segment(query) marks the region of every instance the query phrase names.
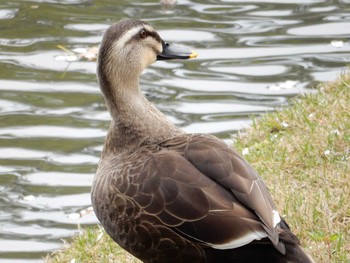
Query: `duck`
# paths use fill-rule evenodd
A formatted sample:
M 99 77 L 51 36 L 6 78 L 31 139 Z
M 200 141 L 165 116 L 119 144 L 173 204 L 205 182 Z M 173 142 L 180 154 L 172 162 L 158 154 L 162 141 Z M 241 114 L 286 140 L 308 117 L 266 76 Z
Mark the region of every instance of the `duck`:
M 91 198 L 95 214 L 108 235 L 121 247 L 145 263 L 184 262 L 204 262 L 208 263 L 235 262 L 245 263 L 260 262 L 299 262 L 305 263 L 314 262 L 301 246 L 299 240 L 279 213 L 266 185 L 256 171 L 238 152 L 221 140 L 211 134 L 187 133 L 173 123 L 145 97 L 140 88 L 139 83 L 141 72 L 156 61 L 178 59 L 186 60 L 195 58 L 198 54 L 187 48 L 164 41 L 151 25 L 145 21 L 127 18 L 116 22 L 106 30 L 100 46 L 97 64 L 97 77 L 111 120 L 96 173 L 92 183 Z

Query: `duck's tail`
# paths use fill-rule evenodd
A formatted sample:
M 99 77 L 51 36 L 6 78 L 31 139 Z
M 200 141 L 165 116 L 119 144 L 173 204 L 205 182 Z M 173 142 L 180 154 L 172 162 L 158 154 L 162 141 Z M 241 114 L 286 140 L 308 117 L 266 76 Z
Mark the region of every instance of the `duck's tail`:
M 253 243 L 242 247 L 226 250 L 214 250 L 210 249 L 206 251 L 206 263 L 215 263 L 219 262 L 236 263 L 316 263 L 304 250 L 304 249 L 297 244 L 293 243 L 285 243 L 286 251 L 284 255 L 281 253 L 274 247 L 270 244 Z
M 315 263 L 315 262 L 306 252 L 300 245 L 296 244 L 287 243 L 286 246 L 286 255 L 284 256 L 286 261 L 284 262 L 293 263 Z

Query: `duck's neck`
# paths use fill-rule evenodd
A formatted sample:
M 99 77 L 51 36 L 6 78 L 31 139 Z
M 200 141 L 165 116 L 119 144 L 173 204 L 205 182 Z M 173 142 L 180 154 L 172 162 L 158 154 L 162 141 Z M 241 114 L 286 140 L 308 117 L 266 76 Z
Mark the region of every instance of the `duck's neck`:
M 100 84 L 112 119 L 106 140 L 104 152 L 106 153 L 111 152 L 129 150 L 137 147 L 144 143 L 156 143 L 172 137 L 183 132 L 173 124 L 152 104 L 148 101 L 139 89 L 139 80 L 138 76 L 131 76 L 120 78 L 120 72 L 114 72 L 104 76 L 100 74 Z

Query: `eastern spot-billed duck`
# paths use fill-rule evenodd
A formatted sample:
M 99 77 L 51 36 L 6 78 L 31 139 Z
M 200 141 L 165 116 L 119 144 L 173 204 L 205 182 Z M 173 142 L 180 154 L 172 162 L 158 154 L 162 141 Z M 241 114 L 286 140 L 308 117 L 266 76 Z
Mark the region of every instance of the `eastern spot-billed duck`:
M 157 60 L 180 59 L 194 58 L 197 54 L 186 49 L 166 43 L 148 23 L 132 19 L 124 19 L 114 24 L 106 31 L 100 47 L 97 72 L 99 83 L 112 119 L 92 188 L 92 201 L 95 213 L 106 231 L 119 245 L 144 262 L 237 262 L 241 263 L 266 262 L 296 262 L 305 263 L 313 261 L 299 245 L 299 241 L 279 214 L 266 186 L 255 170 L 234 150 L 216 137 L 206 134 L 187 134 L 172 123 L 152 104 L 147 100 L 140 90 L 139 77 L 143 70 Z

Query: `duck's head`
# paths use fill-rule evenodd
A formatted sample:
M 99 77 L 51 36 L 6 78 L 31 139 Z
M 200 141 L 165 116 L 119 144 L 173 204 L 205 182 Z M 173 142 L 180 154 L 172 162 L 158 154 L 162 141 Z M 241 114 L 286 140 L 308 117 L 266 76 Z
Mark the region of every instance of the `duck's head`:
M 112 25 L 106 32 L 101 43 L 99 57 L 99 74 L 113 74 L 112 71 L 117 68 L 124 74 L 129 76 L 135 74 L 139 76 L 144 69 L 157 60 L 182 59 L 196 58 L 197 54 L 186 48 L 170 44 L 161 39 L 158 33 L 147 23 L 141 20 L 129 19 L 124 19 Z

